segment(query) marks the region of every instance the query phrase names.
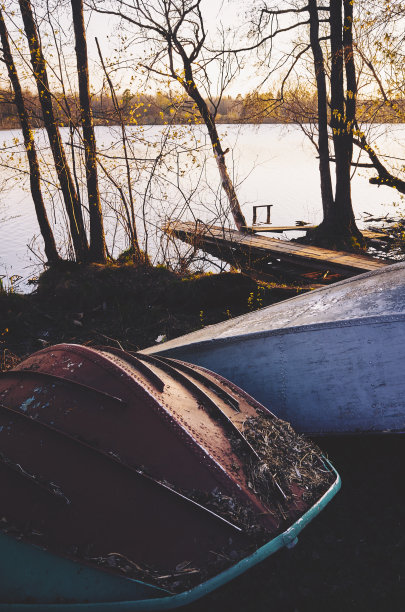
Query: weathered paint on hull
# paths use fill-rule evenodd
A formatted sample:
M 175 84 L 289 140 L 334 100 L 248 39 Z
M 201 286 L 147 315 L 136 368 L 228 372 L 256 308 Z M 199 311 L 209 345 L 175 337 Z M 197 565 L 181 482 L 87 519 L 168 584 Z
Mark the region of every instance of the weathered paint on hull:
M 47 612 L 165 610 L 189 603 L 227 582 L 282 547 L 294 543 L 298 533 L 316 516 L 341 486 L 338 474 L 313 446 L 298 437 L 254 399 L 228 381 L 194 366 L 146 356 L 139 357 L 118 349 L 61 344 L 41 350 L 0 375 L 0 611 Z M 248 438 L 249 420 L 263 429 L 262 444 L 254 431 L 254 447 Z M 281 486 L 272 474 L 284 464 L 288 469 Z M 258 473 L 266 484 L 251 486 Z M 216 564 L 215 555 L 226 558 L 228 563 Z M 299 464 L 301 473 L 291 467 Z M 255 492 L 263 486 L 265 494 Z
M 388 267 L 380 272 L 360 276 L 238 318 L 232 321 L 217 325 L 147 350 L 200 365 L 221 374 L 254 396 L 278 416 L 290 422 L 297 431 L 318 434 L 334 434 L 405 431 L 405 378 L 402 373 L 405 356 L 405 263 Z

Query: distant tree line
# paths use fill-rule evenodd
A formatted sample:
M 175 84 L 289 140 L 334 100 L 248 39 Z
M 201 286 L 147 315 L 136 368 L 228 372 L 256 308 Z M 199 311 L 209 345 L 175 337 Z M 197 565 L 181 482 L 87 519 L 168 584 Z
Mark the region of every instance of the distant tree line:
M 268 124 L 283 123 L 287 124 L 302 123 L 317 123 L 317 93 L 298 91 L 284 92 L 281 102 L 277 102 L 280 98 L 279 93 L 237 95 L 236 97 L 226 96 L 217 101 L 216 120 L 217 124 L 261 123 Z M 127 125 L 163 125 L 174 120 L 177 124 L 200 123 L 201 117 L 197 108 L 188 97 L 180 98 L 169 93 L 143 94 L 133 94 L 127 88 L 121 95 L 117 95 L 121 116 Z M 393 110 L 392 105 L 371 99 L 358 99 L 358 118 L 364 123 L 403 123 L 405 115 L 405 99 L 394 100 L 398 110 Z M 105 92 L 91 95 L 91 104 L 95 126 L 114 125 L 118 123 L 118 112 L 111 96 Z M 14 101 L 14 94 L 10 90 L 0 89 L 0 129 L 20 129 L 20 121 Z M 25 89 L 23 94 L 30 121 L 33 128 L 43 128 L 44 124 L 41 107 L 37 94 Z M 56 98 L 65 99 L 74 122 L 78 124 L 80 117 L 80 105 L 78 96 L 54 93 Z M 68 121 L 63 105 L 55 106 L 55 115 L 59 126 L 66 126 Z

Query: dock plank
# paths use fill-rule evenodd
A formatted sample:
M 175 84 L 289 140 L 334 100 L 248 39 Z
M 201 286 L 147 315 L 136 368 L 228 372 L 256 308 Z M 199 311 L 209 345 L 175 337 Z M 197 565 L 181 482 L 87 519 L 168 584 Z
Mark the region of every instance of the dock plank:
M 255 232 L 260 232 L 279 233 L 291 231 L 305 231 L 309 229 L 313 229 L 317 226 L 311 224 L 300 226 L 280 226 L 268 225 L 262 224 L 264 225 L 256 224 L 258 225 L 253 225 L 247 228 Z
M 233 229 L 206 225 L 202 223 L 172 221 L 163 229 L 167 233 L 173 235 L 186 242 L 197 244 L 202 250 L 210 248 L 222 253 L 226 262 L 231 256 L 239 253 L 242 256 L 248 256 L 250 262 L 268 257 L 269 259 L 274 258 L 280 261 L 320 269 L 327 269 L 336 271 L 345 276 L 378 269 L 387 265 L 384 261 L 364 255 L 332 250 L 270 237 L 254 233 L 243 233 Z
M 308 224 L 309 225 L 299 226 L 296 225 L 292 226 L 280 226 L 266 225 L 256 225 L 248 227 L 248 229 L 254 232 L 273 233 L 281 233 L 295 231 L 306 231 L 311 229 L 315 229 L 316 226 Z M 371 230 L 361 229 L 363 236 L 368 239 L 387 239 L 387 235 L 385 233 Z

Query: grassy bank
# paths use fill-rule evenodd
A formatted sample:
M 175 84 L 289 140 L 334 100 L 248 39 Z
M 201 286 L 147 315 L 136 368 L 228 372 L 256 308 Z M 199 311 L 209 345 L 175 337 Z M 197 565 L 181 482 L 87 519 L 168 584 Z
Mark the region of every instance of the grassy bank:
M 292 284 L 263 284 L 237 273 L 211 274 L 181 277 L 167 269 L 144 266 L 110 264 L 106 266 L 68 266 L 62 270 L 49 270 L 41 276 L 36 291 L 28 295 L 0 292 L 0 344 L 3 366 L 12 365 L 13 359 L 22 357 L 49 344 L 72 342 L 83 344 L 106 344 L 132 350 L 137 350 L 153 344 L 158 337 L 172 338 L 205 326 L 293 296 L 305 290 Z

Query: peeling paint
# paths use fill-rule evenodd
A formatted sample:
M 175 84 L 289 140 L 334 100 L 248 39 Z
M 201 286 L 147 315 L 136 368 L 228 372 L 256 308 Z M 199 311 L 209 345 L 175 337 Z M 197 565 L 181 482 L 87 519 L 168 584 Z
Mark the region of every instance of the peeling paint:
M 35 396 L 32 396 L 24 401 L 20 406 L 19 409 L 25 412 L 26 412 L 30 406 L 35 400 L 36 399 Z

